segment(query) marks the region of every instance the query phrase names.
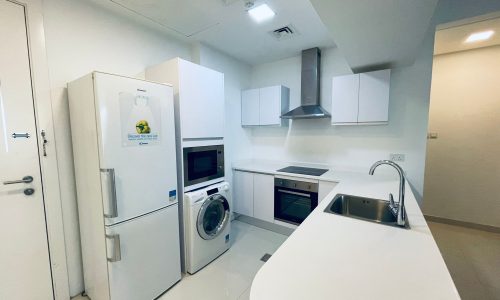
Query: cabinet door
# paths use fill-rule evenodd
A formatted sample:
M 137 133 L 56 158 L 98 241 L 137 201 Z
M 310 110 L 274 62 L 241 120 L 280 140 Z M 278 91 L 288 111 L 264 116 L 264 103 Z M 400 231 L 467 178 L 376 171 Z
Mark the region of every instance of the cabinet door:
M 369 72 L 360 74 L 359 106 L 358 122 L 387 122 L 388 120 L 389 97 L 390 79 L 390 70 L 380 70 L 382 71 Z
M 250 90 L 242 91 L 241 106 L 241 126 L 255 126 L 259 125 L 259 89 L 254 89 Z
M 180 69 L 179 88 L 179 98 L 181 110 L 182 134 L 183 138 L 199 138 L 224 137 L 224 120 L 225 116 L 224 111 L 225 102 L 224 97 L 224 75 L 220 73 L 202 66 L 185 61 L 180 60 L 179 65 Z
M 254 174 L 254 217 L 268 222 L 274 222 L 274 176 L 270 175 L 262 174 Z
M 260 88 L 260 125 L 281 125 L 281 86 L 274 86 L 270 87 Z
M 253 216 L 254 203 L 253 202 L 254 194 L 253 196 L 254 188 L 253 177 L 253 173 L 247 172 L 237 171 L 233 171 L 233 200 L 234 212 L 245 215 L 249 216 Z
M 353 75 L 334 77 L 332 83 L 332 123 L 356 123 L 358 120 L 358 107 L 359 85 L 360 77 L 358 73 Z
M 337 184 L 336 182 L 323 181 L 319 181 L 318 196 L 318 203 L 319 203 L 324 200 L 324 199 L 333 189 Z M 333 199 L 327 199 L 327 201 L 331 201 Z

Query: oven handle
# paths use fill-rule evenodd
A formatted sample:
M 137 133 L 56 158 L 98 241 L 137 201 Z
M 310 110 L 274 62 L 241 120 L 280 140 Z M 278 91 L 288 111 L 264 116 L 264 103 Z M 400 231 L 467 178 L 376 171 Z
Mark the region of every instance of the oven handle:
M 305 197 L 310 198 L 311 198 L 311 195 L 309 194 L 302 193 L 291 191 L 280 189 L 278 189 L 278 192 L 286 193 L 296 195 Z

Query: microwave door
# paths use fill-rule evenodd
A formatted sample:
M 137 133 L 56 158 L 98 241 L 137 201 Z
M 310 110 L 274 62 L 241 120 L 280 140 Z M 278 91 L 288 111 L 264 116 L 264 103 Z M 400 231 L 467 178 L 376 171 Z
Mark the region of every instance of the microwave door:
M 222 177 L 224 177 L 223 152 L 223 146 L 208 146 L 204 147 L 200 147 L 184 148 L 184 186 L 189 186 L 215 179 Z

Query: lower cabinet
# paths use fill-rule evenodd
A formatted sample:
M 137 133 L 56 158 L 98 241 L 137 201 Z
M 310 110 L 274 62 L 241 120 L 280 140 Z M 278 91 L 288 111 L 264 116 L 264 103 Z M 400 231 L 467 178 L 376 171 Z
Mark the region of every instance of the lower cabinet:
M 249 172 L 235 171 L 233 173 L 233 202 L 234 212 L 245 215 L 253 217 L 254 203 L 254 174 Z
M 253 196 L 254 204 L 253 217 L 269 222 L 274 222 L 274 176 L 270 175 L 254 173 L 254 187 Z
M 234 185 L 233 200 L 234 212 L 266 221 L 270 222 L 274 222 L 274 176 L 265 174 L 240 171 L 235 170 L 233 173 L 233 187 Z
M 274 176 L 272 175 L 242 171 L 233 170 L 233 211 L 240 214 L 252 217 L 269 222 L 275 223 L 274 216 Z M 335 182 L 323 181 L 319 181 L 318 196 L 318 202 L 321 202 L 333 189 L 338 184 Z

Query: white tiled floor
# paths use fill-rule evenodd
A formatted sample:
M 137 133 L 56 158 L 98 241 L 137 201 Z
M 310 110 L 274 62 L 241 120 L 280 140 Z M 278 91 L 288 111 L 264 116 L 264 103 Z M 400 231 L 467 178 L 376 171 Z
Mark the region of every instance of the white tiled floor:
M 215 300 L 230 299 L 232 300 L 249 299 L 250 288 L 252 280 L 257 272 L 264 263 L 259 259 L 266 253 L 273 254 L 280 245 L 286 240 L 287 236 L 279 234 L 266 230 L 236 220 L 231 223 L 231 231 L 233 238 L 233 244 L 229 250 L 203 269 L 193 275 L 185 275 L 182 280 L 163 295 L 159 300 L 195 300 L 199 299 L 208 300 Z M 77 297 L 72 300 L 82 300 L 87 298 Z
M 259 259 L 266 253 L 272 254 L 286 240 L 286 236 L 262 229 L 236 220 L 231 223 L 231 230 L 233 237 L 233 244 L 231 248 L 216 260 L 194 275 L 187 275 L 175 286 L 160 298 L 161 300 L 194 299 L 202 299 L 207 300 L 214 299 L 248 299 L 252 280 L 257 272 L 264 263 Z

